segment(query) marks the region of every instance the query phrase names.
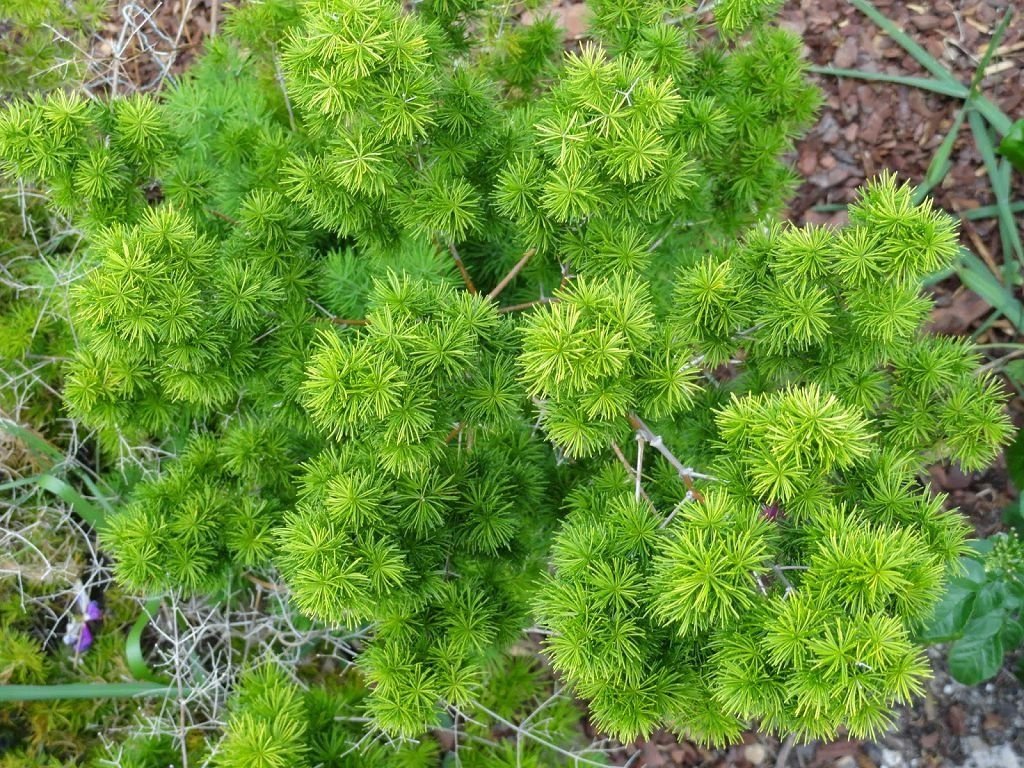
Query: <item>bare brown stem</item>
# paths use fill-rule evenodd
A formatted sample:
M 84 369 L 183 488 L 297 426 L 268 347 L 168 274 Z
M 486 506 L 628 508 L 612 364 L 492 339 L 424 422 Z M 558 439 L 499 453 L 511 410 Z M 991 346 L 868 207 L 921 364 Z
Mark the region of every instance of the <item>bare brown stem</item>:
M 449 444 L 462 432 L 464 424 L 460 423 L 457 423 L 452 429 L 444 439 L 445 444 Z
M 448 248 L 454 260 L 469 293 L 476 295 L 478 291 L 470 276 L 458 251 L 453 243 L 449 243 Z
M 220 212 L 211 208 L 206 208 L 206 211 L 210 214 L 220 219 L 232 224 L 236 226 L 240 226 L 240 222 L 232 217 L 226 214 Z
M 509 272 L 494 288 L 487 296 L 488 299 L 496 299 L 507 286 L 518 274 L 530 259 L 536 253 L 536 249 L 532 248 L 525 252 L 525 253 Z
M 520 311 L 536 306 L 546 304 L 557 302 L 559 299 L 552 297 L 543 297 L 532 301 L 519 304 L 501 307 L 497 309 L 497 313 L 506 313 Z
M 269 582 L 247 572 L 244 577 L 253 584 L 271 592 L 282 593 L 287 592 L 287 588 L 283 586 Z

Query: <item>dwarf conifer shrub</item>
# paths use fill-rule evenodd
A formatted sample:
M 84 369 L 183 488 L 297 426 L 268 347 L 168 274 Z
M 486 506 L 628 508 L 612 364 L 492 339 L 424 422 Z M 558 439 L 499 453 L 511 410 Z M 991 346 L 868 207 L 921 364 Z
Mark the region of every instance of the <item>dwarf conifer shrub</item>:
M 774 218 L 793 178 L 781 157 L 813 116 L 818 96 L 805 80 L 798 38 L 770 25 L 771 2 L 722 0 L 709 16 L 685 3 L 594 2 L 590 40 L 566 54 L 550 19 L 524 26 L 486 2 L 422 3 L 412 12 L 389 0 L 269 0 L 240 7 L 197 65 L 162 95 L 97 102 L 66 92 L 11 105 L 0 114 L 0 154 L 7 172 L 44 186 L 56 208 L 78 221 L 88 241 L 88 261 L 72 295 L 78 345 L 63 391 L 71 413 L 94 429 L 108 454 L 151 440 L 171 454 L 102 531 L 122 582 L 133 589 L 214 593 L 240 571 L 276 569 L 299 609 L 318 622 L 368 630 L 357 660 L 371 691 L 359 704 L 379 729 L 410 737 L 437 723 L 444 706 L 467 713 L 486 699 L 500 655 L 537 621 L 553 666 L 589 704 L 599 729 L 631 739 L 664 724 L 705 742 L 726 743 L 748 722 L 804 737 L 875 734 L 889 723 L 891 706 L 917 693 L 928 669 L 909 635 L 941 596 L 944 569 L 961 551 L 966 528 L 918 480 L 927 462 L 955 459 L 968 469 L 984 467 L 1009 432 L 999 392 L 966 343 L 928 335 L 921 277 L 950 263 L 956 252 L 955 224 L 887 175 L 864 189 L 844 229 L 789 227 Z M 285 733 L 242 713 L 225 752 L 244 763 L 257 741 L 299 750 L 302 723 Z M 298 698 L 271 709 L 298 713 Z

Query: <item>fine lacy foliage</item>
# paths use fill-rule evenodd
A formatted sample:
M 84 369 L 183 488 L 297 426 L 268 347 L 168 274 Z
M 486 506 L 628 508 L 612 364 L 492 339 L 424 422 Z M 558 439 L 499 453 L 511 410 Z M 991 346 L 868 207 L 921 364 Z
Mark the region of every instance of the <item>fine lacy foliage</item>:
M 189 760 L 213 768 L 313 768 L 320 765 L 338 768 L 431 768 L 439 764 L 441 743 L 431 736 L 399 743 L 366 731 L 362 712 L 369 691 L 359 676 L 351 673 L 307 687 L 296 682 L 275 659 L 264 659 L 259 666 L 248 668 L 238 681 L 227 704 L 227 717 L 222 734 L 190 739 Z M 496 736 L 490 727 L 474 721 L 462 724 L 462 737 L 472 739 L 473 748 L 460 748 L 460 760 L 469 768 L 513 768 L 516 764 L 544 768 L 570 764 L 563 756 L 546 748 L 541 742 L 570 745 L 578 740 L 580 712 L 569 698 L 551 693 L 533 661 L 520 657 L 508 657 L 492 670 L 492 688 L 484 695 L 482 704 L 497 720 L 535 718 L 533 739 L 520 742 Z M 105 760 L 96 761 L 98 766 L 116 765 L 143 768 L 161 768 L 181 758 L 168 748 L 168 739 L 136 736 L 109 748 Z
M 359 741 L 362 729 L 359 722 L 359 701 L 366 696 L 366 689 L 352 681 L 302 691 L 277 664 L 268 663 L 247 673 L 241 680 L 231 701 L 231 710 L 223 739 L 213 759 L 213 765 L 219 768 L 300 768 L 323 765 L 383 768 L 405 766 L 426 768 L 437 760 L 437 744 L 427 741 L 393 750 L 378 742 L 372 742 L 360 751 L 352 750 L 352 744 Z
M 733 740 L 746 722 L 804 737 L 875 734 L 889 723 L 891 706 L 915 694 L 927 669 L 908 633 L 930 614 L 964 539 L 964 526 L 918 483 L 925 463 L 952 458 L 971 470 L 989 462 L 1009 431 L 997 388 L 966 344 L 923 332 L 931 302 L 918 291 L 921 277 L 948 264 L 957 250 L 953 223 L 887 175 L 864 189 L 843 230 L 786 227 L 774 219 L 793 177 L 779 159 L 812 118 L 818 95 L 805 81 L 799 39 L 767 23 L 773 2 L 724 0 L 714 6 L 715 25 L 689 5 L 595 0 L 590 41 L 565 56 L 550 19 L 524 26 L 483 2 L 423 2 L 413 13 L 388 0 L 265 1 L 241 6 L 187 75 L 160 95 L 99 102 L 64 92 L 12 104 L 0 112 L 0 160 L 5 171 L 45 187 L 55 208 L 79 223 L 88 243 L 85 271 L 72 292 L 77 344 L 64 392 L 71 413 L 93 429 L 109 455 L 150 440 L 172 455 L 101 532 L 122 583 L 134 589 L 216 594 L 229 579 L 274 568 L 310 619 L 370 634 L 356 659 L 370 687 L 357 705 L 379 729 L 409 738 L 438 723 L 445 706 L 470 714 L 488 700 L 502 654 L 539 618 L 552 664 L 585 700 L 602 731 L 631 740 L 664 724 L 710 744 Z M 266 680 L 230 723 L 223 765 L 290 762 L 307 736 L 297 693 Z
M 649 733 L 664 720 L 700 739 L 718 743 L 736 739 L 750 718 L 777 732 L 819 739 L 835 732 L 840 723 L 857 737 L 882 731 L 891 721 L 890 707 L 919 693 L 928 668 L 922 651 L 910 641 L 910 629 L 928 616 L 942 592 L 944 567 L 960 552 L 966 529 L 957 515 L 942 511 L 941 500 L 912 488 L 915 460 L 884 445 L 858 410 L 813 386 L 735 400 L 716 415 L 722 450 L 713 468 L 727 482 L 708 491 L 702 499 L 682 502 L 669 520 L 629 490 L 619 467 L 570 497 L 570 516 L 554 541 L 554 569 L 535 604 L 554 635 L 548 644 L 554 665 L 589 699 L 596 724 L 629 738 Z M 763 499 L 780 501 L 766 508 Z

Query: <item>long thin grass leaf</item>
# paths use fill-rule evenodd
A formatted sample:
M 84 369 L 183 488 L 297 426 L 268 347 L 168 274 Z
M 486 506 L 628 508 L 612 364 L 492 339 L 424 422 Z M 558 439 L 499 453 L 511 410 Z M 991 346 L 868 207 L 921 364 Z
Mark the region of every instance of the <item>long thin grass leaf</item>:
M 927 52 L 924 48 L 905 33 L 893 22 L 885 16 L 868 0 L 851 0 L 851 4 L 867 16 L 905 50 L 923 67 L 940 80 L 947 83 L 953 83 L 962 86 L 949 70 Z
M 978 64 L 972 77 L 968 95 L 963 104 L 957 113 L 953 123 L 931 161 L 923 182 L 915 190 L 915 203 L 920 203 L 929 192 L 940 184 L 952 167 L 949 159 L 970 105 L 977 94 L 985 72 L 995 52 L 1005 35 L 1012 15 L 1012 10 L 1008 9 L 990 40 L 982 57 Z
M 104 511 L 86 499 L 81 494 L 65 481 L 52 475 L 44 474 L 36 477 L 37 482 L 40 487 L 57 496 L 70 505 L 79 516 L 96 529 L 104 525 L 106 515 Z
M 0 702 L 45 701 L 75 699 L 97 699 L 147 697 L 175 697 L 179 695 L 178 689 L 141 682 L 129 682 L 127 683 L 81 683 L 42 685 L 0 685 Z
M 953 123 L 932 159 L 922 183 L 915 188 L 914 202 L 918 204 L 935 188 L 941 183 L 948 173 L 952 166 L 949 159 L 955 143 L 966 116 L 966 107 L 958 111 Z
M 1010 131 L 1013 123 L 1012 119 L 997 106 L 985 97 L 978 95 L 972 99 L 972 106 L 991 124 L 993 128 L 999 135 L 1004 136 Z
M 28 450 L 39 458 L 46 459 L 49 465 L 44 468 L 51 471 L 57 465 L 66 464 L 68 472 L 75 475 L 92 495 L 95 501 L 104 512 L 109 513 L 113 511 L 113 506 L 109 501 L 117 495 L 102 479 L 98 482 L 91 477 L 86 469 L 68 460 L 63 452 L 35 431 L 8 418 L 0 418 L 0 431 L 7 432 L 22 442 Z M 85 520 L 88 513 L 99 519 L 103 515 L 95 514 L 86 507 L 81 515 Z M 88 506 L 94 507 L 94 503 L 86 502 Z M 51 477 L 57 478 L 50 472 Z M 38 475 L 34 478 L 43 477 Z
M 1024 329 L 1024 306 L 973 252 L 961 247 L 957 273 L 964 285 L 975 292 L 991 306 L 1001 312 L 1019 331 Z
M 152 598 L 145 603 L 143 611 L 134 623 L 126 638 L 125 653 L 127 665 L 133 676 L 138 679 L 156 682 L 165 682 L 150 668 L 145 659 L 141 644 L 142 634 L 151 621 L 153 616 L 159 609 L 161 602 L 160 598 Z
M 1005 36 L 1013 15 L 1013 7 L 1008 7 L 1002 19 L 996 28 L 976 69 L 970 85 L 969 94 L 967 98 L 967 105 L 976 109 L 991 125 L 998 134 L 1004 136 L 1008 134 L 1012 124 L 1010 118 L 997 107 L 980 95 L 980 89 L 987 69 L 995 52 Z
M 812 66 L 809 70 L 817 74 L 857 79 L 903 85 L 948 96 L 959 98 L 966 98 L 969 89 L 957 82 L 951 83 L 930 78 L 889 74 L 856 69 L 850 69 L 816 66 Z
M 934 285 L 958 273 L 958 268 L 954 265 L 930 274 L 922 278 L 922 285 L 926 287 L 929 286 Z
M 106 513 L 84 497 L 65 481 L 52 475 L 45 473 L 11 481 L 0 485 L 0 492 L 22 487 L 28 487 L 35 486 L 57 496 L 70 505 L 80 517 L 95 528 L 104 524 Z
M 985 76 L 986 71 L 996 50 L 1005 36 L 1013 15 L 1013 7 L 1008 7 L 1003 17 L 993 33 L 972 78 L 970 89 L 972 96 L 978 93 L 981 84 Z
M 11 434 L 20 441 L 31 451 L 39 456 L 43 456 L 56 462 L 64 461 L 64 454 L 57 448 L 36 432 L 10 419 L 0 417 L 0 430 Z
M 864 73 L 857 70 L 846 70 L 846 76 L 865 79 L 884 80 L 910 85 L 923 89 L 970 100 L 971 104 L 992 126 L 1001 135 L 1006 135 L 1010 130 L 1013 121 L 995 104 L 981 95 L 971 94 L 969 88 L 965 86 L 943 65 L 876 8 L 869 0 L 851 0 L 851 3 L 891 37 L 894 41 L 902 47 L 924 68 L 932 74 L 936 79 L 909 77 L 897 80 L 892 76 L 882 76 L 875 73 Z
M 0 492 L 11 490 L 22 487 L 37 485 L 39 476 L 35 475 L 25 478 L 20 478 L 0 484 Z
M 1005 261 L 1009 262 L 1011 258 L 1016 258 L 1018 267 L 1024 263 L 1024 249 L 1010 205 L 1009 174 L 1002 171 L 995 150 L 995 146 L 989 134 L 987 127 L 978 113 L 971 113 L 968 119 L 980 154 L 987 170 L 998 210 L 999 226 Z
M 995 205 L 989 205 L 970 209 L 958 213 L 962 219 L 973 221 L 996 217 L 999 215 L 999 207 Z M 1009 206 L 1011 213 L 1019 213 L 1024 212 L 1024 201 L 1019 201 L 1012 203 Z

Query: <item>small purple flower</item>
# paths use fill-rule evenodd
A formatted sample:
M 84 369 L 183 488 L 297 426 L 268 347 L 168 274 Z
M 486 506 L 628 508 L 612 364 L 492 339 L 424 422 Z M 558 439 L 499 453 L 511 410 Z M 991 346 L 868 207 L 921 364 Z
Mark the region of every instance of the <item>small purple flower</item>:
M 103 612 L 97 601 L 89 599 L 88 593 L 81 581 L 77 583 L 76 605 L 77 609 L 69 619 L 63 640 L 66 645 L 72 646 L 76 654 L 84 653 L 91 647 L 94 641 L 93 627 L 89 624 L 101 621 L 103 617 Z
M 783 514 L 777 504 L 772 504 L 763 506 L 762 513 L 764 517 L 770 520 L 776 520 Z
M 89 649 L 93 643 L 93 635 L 87 623 L 83 623 L 80 627 L 77 640 L 75 643 L 74 649 L 77 654 L 83 653 Z
M 103 616 L 102 611 L 97 602 L 93 600 L 88 603 L 84 611 L 84 618 L 88 621 L 97 621 L 101 620 Z

